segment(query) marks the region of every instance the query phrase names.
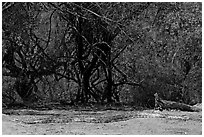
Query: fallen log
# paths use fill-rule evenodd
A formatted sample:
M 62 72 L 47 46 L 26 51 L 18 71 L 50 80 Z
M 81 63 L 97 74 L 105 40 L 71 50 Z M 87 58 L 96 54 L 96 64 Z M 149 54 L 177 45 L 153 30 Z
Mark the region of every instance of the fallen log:
M 202 108 L 201 108 L 194 106 L 189 105 L 184 103 L 174 102 L 176 101 L 170 101 L 164 100 L 159 97 L 157 93 L 154 94 L 155 98 L 155 109 L 157 109 L 161 110 L 165 109 L 169 110 L 170 109 L 174 109 L 184 111 L 197 112 L 202 111 Z

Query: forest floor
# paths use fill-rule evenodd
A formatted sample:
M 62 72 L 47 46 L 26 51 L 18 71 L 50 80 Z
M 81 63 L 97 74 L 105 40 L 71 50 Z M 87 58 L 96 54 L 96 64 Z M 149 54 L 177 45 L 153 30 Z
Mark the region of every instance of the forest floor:
M 129 108 L 121 110 L 122 109 L 103 109 L 95 110 L 87 108 L 75 109 L 57 109 L 47 110 L 21 109 L 3 109 L 2 120 L 2 134 L 5 135 L 156 135 L 154 134 L 161 135 L 202 135 L 202 112 L 167 111 L 167 110 L 160 111 L 158 110 L 148 109 L 144 110 L 130 109 Z

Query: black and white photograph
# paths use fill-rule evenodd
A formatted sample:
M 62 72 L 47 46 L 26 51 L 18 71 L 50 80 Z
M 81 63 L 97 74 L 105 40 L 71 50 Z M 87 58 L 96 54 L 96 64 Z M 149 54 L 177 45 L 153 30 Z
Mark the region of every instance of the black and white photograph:
M 202 135 L 202 2 L 174 1 L 164 2 L 158 1 L 129 1 L 94 1 L 32 2 L 2 2 L 1 22 L 2 26 L 1 51 L 2 107 L 2 135 Z

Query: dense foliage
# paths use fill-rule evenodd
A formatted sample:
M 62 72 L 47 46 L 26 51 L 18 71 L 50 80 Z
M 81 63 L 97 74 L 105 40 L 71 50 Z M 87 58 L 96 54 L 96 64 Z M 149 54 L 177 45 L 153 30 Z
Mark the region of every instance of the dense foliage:
M 59 100 L 72 103 L 86 103 L 90 102 L 105 103 L 119 102 L 130 103 L 149 107 L 154 106 L 154 93 L 158 93 L 164 99 L 193 104 L 201 102 L 202 92 L 202 3 L 117 3 L 33 3 L 2 3 L 2 41 L 3 99 L 4 103 L 8 103 L 15 102 L 19 97 L 26 103 L 31 103 L 40 100 L 59 101 Z

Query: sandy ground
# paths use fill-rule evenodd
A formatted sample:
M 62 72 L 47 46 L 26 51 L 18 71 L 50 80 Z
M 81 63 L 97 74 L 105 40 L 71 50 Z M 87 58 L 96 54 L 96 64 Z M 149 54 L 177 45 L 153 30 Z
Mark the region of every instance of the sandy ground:
M 114 110 L 94 112 L 92 111 L 87 112 L 83 111 L 57 110 L 38 111 L 28 110 L 9 110 L 6 114 L 2 114 L 2 134 L 5 135 L 156 135 L 202 135 L 202 112 L 192 112 L 170 111 L 158 111 L 154 110 L 134 111 L 118 111 Z M 119 120 L 113 119 L 114 115 L 121 116 Z M 100 118 L 100 123 L 95 121 Z M 47 122 L 43 122 L 41 121 L 47 119 Z M 53 118 L 50 121 L 46 118 Z M 126 119 L 122 119 L 122 117 L 126 117 Z M 83 118 L 83 120 L 79 119 Z

